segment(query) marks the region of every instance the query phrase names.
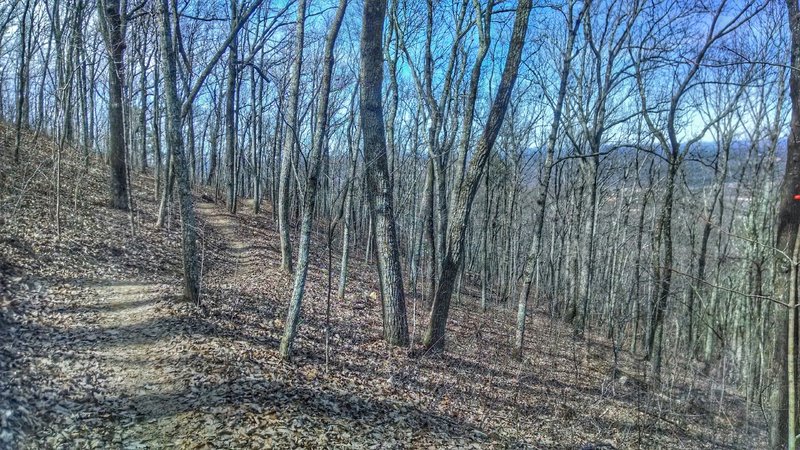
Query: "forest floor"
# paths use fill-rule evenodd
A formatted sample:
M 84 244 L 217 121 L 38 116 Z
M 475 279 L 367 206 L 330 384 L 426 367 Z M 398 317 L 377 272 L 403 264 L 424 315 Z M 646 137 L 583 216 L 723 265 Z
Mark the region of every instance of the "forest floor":
M 57 235 L 52 143 L 26 133 L 20 164 L 13 163 L 13 132 L 0 123 L 0 448 L 551 448 L 555 449 L 692 448 L 762 448 L 764 443 L 763 420 L 734 388 L 716 381 L 689 362 L 672 364 L 683 369 L 665 374 L 662 388 L 647 388 L 644 362 L 624 350 L 615 359 L 612 343 L 593 334 L 576 340 L 568 327 L 537 310 L 529 318 L 528 345 L 521 360 L 510 358 L 514 314 L 499 306 L 482 314 L 468 291 L 452 309 L 445 355 L 421 355 L 383 344 L 374 270 L 359 250 L 353 258 L 345 302 L 331 301 L 330 342 L 325 344 L 328 271 L 326 244 L 320 232 L 316 235 L 294 360 L 286 364 L 276 353 L 291 289 L 291 276 L 280 270 L 279 240 L 269 210 L 254 216 L 251 203 L 243 203 L 237 215 L 228 214 L 224 206 L 197 198 L 202 266 L 202 310 L 181 300 L 179 224 L 175 210 L 164 230 L 156 229 L 153 176 L 133 173 L 134 216 L 106 207 L 107 168 L 93 157 L 87 170 L 72 149 L 64 152 L 61 181 L 61 234 Z M 423 301 L 409 297 L 410 327 L 417 338 L 427 321 Z M 334 267 L 338 267 L 338 250 L 333 253 Z

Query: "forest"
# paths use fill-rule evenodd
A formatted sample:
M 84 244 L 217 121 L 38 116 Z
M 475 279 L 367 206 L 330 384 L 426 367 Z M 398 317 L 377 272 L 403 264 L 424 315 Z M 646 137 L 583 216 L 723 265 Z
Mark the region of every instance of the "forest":
M 0 448 L 311 448 L 796 449 L 798 438 L 798 280 L 800 269 L 800 0 L 746 0 L 0 0 Z

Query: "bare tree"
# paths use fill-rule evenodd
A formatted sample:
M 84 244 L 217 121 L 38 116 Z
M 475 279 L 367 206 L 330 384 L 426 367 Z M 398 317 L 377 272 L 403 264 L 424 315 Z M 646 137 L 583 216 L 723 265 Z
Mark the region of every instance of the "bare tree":
M 446 324 L 455 280 L 463 262 L 466 229 L 473 201 L 491 151 L 501 127 L 516 80 L 528 27 L 528 22 L 532 6 L 531 0 L 521 0 L 518 4 L 504 69 L 502 73 L 498 88 L 482 133 L 476 145 L 474 154 L 461 185 L 458 190 L 450 214 L 450 219 L 447 237 L 447 251 L 443 258 L 442 270 L 431 309 L 429 323 L 423 343 L 427 348 L 438 351 L 443 350 Z
M 97 6 L 100 19 L 100 27 L 102 31 L 108 56 L 108 89 L 109 93 L 108 108 L 109 132 L 108 140 L 109 158 L 111 169 L 111 206 L 120 209 L 129 209 L 128 193 L 125 130 L 125 123 L 123 115 L 125 99 L 123 93 L 125 82 L 124 69 L 125 65 L 124 56 L 126 48 L 125 36 L 127 25 L 127 0 L 98 0 Z
M 790 132 L 788 137 L 786 164 L 777 218 L 777 238 L 776 243 L 778 266 L 775 290 L 785 301 L 785 305 L 776 305 L 777 327 L 775 333 L 775 350 L 772 365 L 772 376 L 775 382 L 771 397 L 771 403 L 773 416 L 770 431 L 770 445 L 772 449 L 795 449 L 797 444 L 797 377 L 798 351 L 797 338 L 798 272 L 800 265 L 800 203 L 796 197 L 800 191 L 800 74 L 796 69 L 800 64 L 800 6 L 797 0 L 786 0 L 787 14 L 791 38 L 789 82 L 789 98 L 791 106 Z
M 323 150 L 326 146 L 329 102 L 332 75 L 334 67 L 334 57 L 333 52 L 347 5 L 349 0 L 340 0 L 335 15 L 325 39 L 325 46 L 322 64 L 323 70 L 317 105 L 315 133 L 309 158 L 309 172 L 304 201 L 303 215 L 301 220 L 300 241 L 298 249 L 298 257 L 293 290 L 283 336 L 281 341 L 280 350 L 281 356 L 285 359 L 289 359 L 300 316 L 301 303 L 304 293 L 307 272 L 312 220 L 314 212 Z
M 18 78 L 15 127 L 15 138 L 14 157 L 16 162 L 19 162 L 19 156 L 21 136 L 21 129 L 28 126 L 28 88 L 29 78 L 30 56 L 28 51 L 30 38 L 29 21 L 29 17 L 33 15 L 31 11 L 31 0 L 25 0 L 22 9 L 22 14 L 20 18 L 19 32 L 20 42 L 20 54 L 18 68 Z
M 693 52 L 693 57 L 688 59 L 681 57 L 681 61 L 686 61 L 684 70 L 677 74 L 677 85 L 659 107 L 664 112 L 662 120 L 656 120 L 653 113 L 653 107 L 648 100 L 644 71 L 645 63 L 660 60 L 665 54 L 649 54 L 642 45 L 635 49 L 632 47 L 636 81 L 640 100 L 642 118 L 663 152 L 667 168 L 664 196 L 657 226 L 656 241 L 661 257 L 655 268 L 658 280 L 657 289 L 651 300 L 651 314 L 647 339 L 648 357 L 651 363 L 650 374 L 655 381 L 659 382 L 662 360 L 663 334 L 663 324 L 671 289 L 674 268 L 673 217 L 676 187 L 681 165 L 691 147 L 702 139 L 711 126 L 734 109 L 736 102 L 732 102 L 715 118 L 706 124 L 695 134 L 687 139 L 679 139 L 680 116 L 688 93 L 700 84 L 694 82 L 703 67 L 705 59 L 715 45 L 749 20 L 763 8 L 763 4 L 748 4 L 737 10 L 732 11 L 727 8 L 727 2 L 721 2 L 715 9 L 708 11 L 712 26 L 708 28 L 704 38 Z M 648 42 L 665 37 L 654 34 L 658 31 L 650 28 L 644 39 Z M 671 33 L 671 24 L 665 20 L 661 24 L 664 33 Z M 653 14 L 663 14 L 657 8 Z
M 166 118 L 166 143 L 174 160 L 173 167 L 177 174 L 182 220 L 181 224 L 183 252 L 184 286 L 184 295 L 190 302 L 200 305 L 199 290 L 199 275 L 196 258 L 196 222 L 189 176 L 189 168 L 184 149 L 182 134 L 182 126 L 181 103 L 178 96 L 177 83 L 177 58 L 174 44 L 170 9 L 167 0 L 161 0 L 159 4 L 160 20 L 160 45 L 164 83 Z
M 236 118 L 235 111 L 237 95 L 238 57 L 238 42 L 235 36 L 229 45 L 227 71 L 227 77 L 225 99 L 225 132 L 226 138 L 225 142 L 226 156 L 225 160 L 227 176 L 227 204 L 229 212 L 235 214 L 237 209 L 236 178 L 235 162 L 237 141 Z M 238 19 L 238 2 L 235 0 L 230 0 L 231 30 L 236 27 Z
M 541 172 L 540 191 L 536 204 L 537 209 L 534 236 L 530 246 L 523 270 L 523 279 L 518 301 L 517 326 L 515 345 L 515 351 L 520 355 L 524 346 L 525 321 L 527 314 L 527 302 L 540 254 L 546 207 L 552 169 L 563 107 L 567 92 L 567 88 L 572 61 L 574 57 L 573 52 L 574 43 L 584 13 L 575 14 L 575 3 L 571 1 L 567 6 L 565 17 L 567 28 L 567 35 L 566 44 L 562 54 L 562 58 L 559 76 L 559 86 L 553 106 L 553 116 L 546 145 L 544 165 Z
M 382 101 L 383 65 L 382 34 L 387 5 L 387 0 L 365 0 L 360 45 L 359 97 L 361 128 L 363 141 L 371 217 L 374 223 L 379 280 L 381 288 L 383 308 L 384 338 L 393 345 L 403 346 L 408 344 L 408 332 L 404 289 L 400 265 L 398 243 L 396 234 L 391 182 L 389 178 Z
M 173 22 L 170 17 L 176 13 L 171 11 L 167 0 L 161 0 L 159 4 L 160 52 L 164 81 L 166 124 L 166 140 L 168 151 L 174 160 L 167 163 L 168 167 L 171 163 L 177 179 L 181 214 L 184 280 L 184 294 L 187 299 L 199 305 L 199 277 L 196 253 L 196 222 L 191 188 L 189 163 L 185 153 L 182 135 L 183 123 L 189 113 L 193 102 L 211 71 L 235 36 L 264 0 L 255 0 L 241 17 L 241 21 L 232 29 L 225 40 L 195 81 L 187 97 L 183 101 L 178 97 L 177 78 L 177 59 L 176 42 L 173 38 Z M 170 190 L 169 181 L 167 176 L 165 189 Z
M 292 272 L 293 267 L 289 220 L 290 184 L 291 180 L 290 174 L 296 147 L 299 138 L 298 125 L 298 115 L 300 88 L 300 75 L 303 57 L 304 41 L 304 32 L 306 13 L 306 0 L 298 0 L 297 18 L 295 34 L 294 59 L 291 67 L 290 82 L 288 97 L 288 110 L 286 120 L 287 133 L 281 157 L 278 208 L 279 229 L 281 240 L 282 268 L 288 272 Z

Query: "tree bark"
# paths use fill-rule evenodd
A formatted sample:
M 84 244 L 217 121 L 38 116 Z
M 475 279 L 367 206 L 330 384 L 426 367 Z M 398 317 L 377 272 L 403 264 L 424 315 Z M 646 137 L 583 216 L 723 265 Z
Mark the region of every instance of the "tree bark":
M 369 202 L 374 222 L 378 269 L 382 294 L 384 338 L 392 345 L 404 346 L 408 344 L 408 332 L 403 282 L 400 267 L 399 252 L 395 226 L 392 190 L 388 169 L 382 101 L 383 63 L 382 41 L 384 19 L 386 14 L 387 0 L 365 0 L 363 12 L 363 24 L 360 41 L 359 101 L 369 197 Z
M 238 43 L 235 37 L 229 45 L 228 56 L 226 101 L 225 105 L 226 158 L 227 180 L 227 201 L 228 211 L 232 214 L 236 214 L 236 192 L 235 188 L 236 178 L 235 164 L 236 140 L 235 108 L 237 92 L 237 75 Z M 231 26 L 231 30 L 235 29 L 238 15 L 237 1 L 230 0 Z
M 674 203 L 674 194 L 678 168 L 678 158 L 671 158 L 669 162 L 666 190 L 658 227 L 658 233 L 659 249 L 663 248 L 664 255 L 662 265 L 656 272 L 658 284 L 655 294 L 652 300 L 651 309 L 650 327 L 648 331 L 647 345 L 650 362 L 650 377 L 656 385 L 660 382 L 660 376 L 662 360 L 663 334 L 663 324 L 667 306 L 672 278 L 673 256 L 672 227 L 671 223 Z
M 299 137 L 298 130 L 298 110 L 301 68 L 303 59 L 306 0 L 298 0 L 297 20 L 295 33 L 294 60 L 291 68 L 288 107 L 287 129 L 281 161 L 278 207 L 278 217 L 282 259 L 281 264 L 282 269 L 291 273 L 293 269 L 292 250 L 289 220 L 291 172 L 295 150 L 296 141 Z
M 108 144 L 109 148 L 109 160 L 111 168 L 110 203 L 113 208 L 128 210 L 128 194 L 125 139 L 125 127 L 123 115 L 124 64 L 125 38 L 125 28 L 124 21 L 126 13 L 126 0 L 98 0 L 98 11 L 101 18 L 101 26 L 108 55 L 108 110 L 109 132 Z
M 21 142 L 21 129 L 28 126 L 28 97 L 27 93 L 29 78 L 28 74 L 29 58 L 27 41 L 29 41 L 28 20 L 28 16 L 30 8 L 30 0 L 25 0 L 22 12 L 19 29 L 20 43 L 20 59 L 19 64 L 16 109 L 15 126 L 15 136 L 14 159 L 17 164 L 19 161 L 19 154 Z
M 197 270 L 196 251 L 196 222 L 189 176 L 189 169 L 184 149 L 182 135 L 182 126 L 181 103 L 178 96 L 177 83 L 177 69 L 176 54 L 173 44 L 168 0 L 160 0 L 160 40 L 163 76 L 164 80 L 166 123 L 166 143 L 172 154 L 173 166 L 177 178 L 181 213 L 182 217 L 181 226 L 184 279 L 184 297 L 199 306 L 200 302 L 199 293 L 199 275 Z
M 776 248 L 782 252 L 776 255 L 777 260 L 774 292 L 785 299 L 790 297 L 796 300 L 797 286 L 790 283 L 793 279 L 796 283 L 796 262 L 800 254 L 790 252 L 793 247 L 796 251 L 800 221 L 800 202 L 793 197 L 800 193 L 800 73 L 796 70 L 800 64 L 800 8 L 797 0 L 786 0 L 788 22 L 791 35 L 789 82 L 789 92 L 791 107 L 790 133 L 787 140 L 787 156 L 777 219 L 777 237 Z M 796 373 L 797 354 L 796 307 L 787 308 L 781 305 L 775 305 L 776 329 L 774 337 L 774 356 L 771 375 L 774 381 L 774 386 L 770 398 L 772 413 L 770 432 L 770 445 L 771 449 L 795 448 L 796 404 L 790 404 L 790 392 L 796 391 L 796 386 L 789 383 L 789 373 Z M 793 261 L 787 261 L 784 255 L 788 255 Z
M 343 222 L 342 253 L 340 265 L 340 270 L 337 294 L 337 299 L 343 301 L 345 297 L 345 292 L 348 276 L 350 245 L 352 230 L 352 215 L 354 191 L 358 158 L 358 136 L 359 132 L 355 118 L 355 105 L 356 89 L 354 89 L 351 99 L 350 125 L 347 134 L 348 148 L 350 155 L 350 173 L 345 186 L 343 210 Z

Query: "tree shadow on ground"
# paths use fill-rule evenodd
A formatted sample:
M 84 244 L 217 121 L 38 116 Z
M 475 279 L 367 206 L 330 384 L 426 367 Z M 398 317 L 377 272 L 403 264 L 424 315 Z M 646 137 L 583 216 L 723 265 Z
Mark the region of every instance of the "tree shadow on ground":
M 436 414 L 407 403 L 396 402 L 318 386 L 297 385 L 264 379 L 256 379 L 233 378 L 221 383 L 206 383 L 191 386 L 179 391 L 147 394 L 130 397 L 111 397 L 100 406 L 112 413 L 122 410 L 135 411 L 135 418 L 139 421 L 151 421 L 191 412 L 207 414 L 230 414 L 229 407 L 252 413 L 262 411 L 286 417 L 300 417 L 311 430 L 335 422 L 349 423 L 354 433 L 359 434 L 381 426 L 401 427 L 417 432 L 422 431 L 441 433 L 453 438 L 476 439 L 474 431 L 478 428 L 475 424 L 448 416 Z M 87 403 L 95 400 L 90 397 L 86 397 Z

